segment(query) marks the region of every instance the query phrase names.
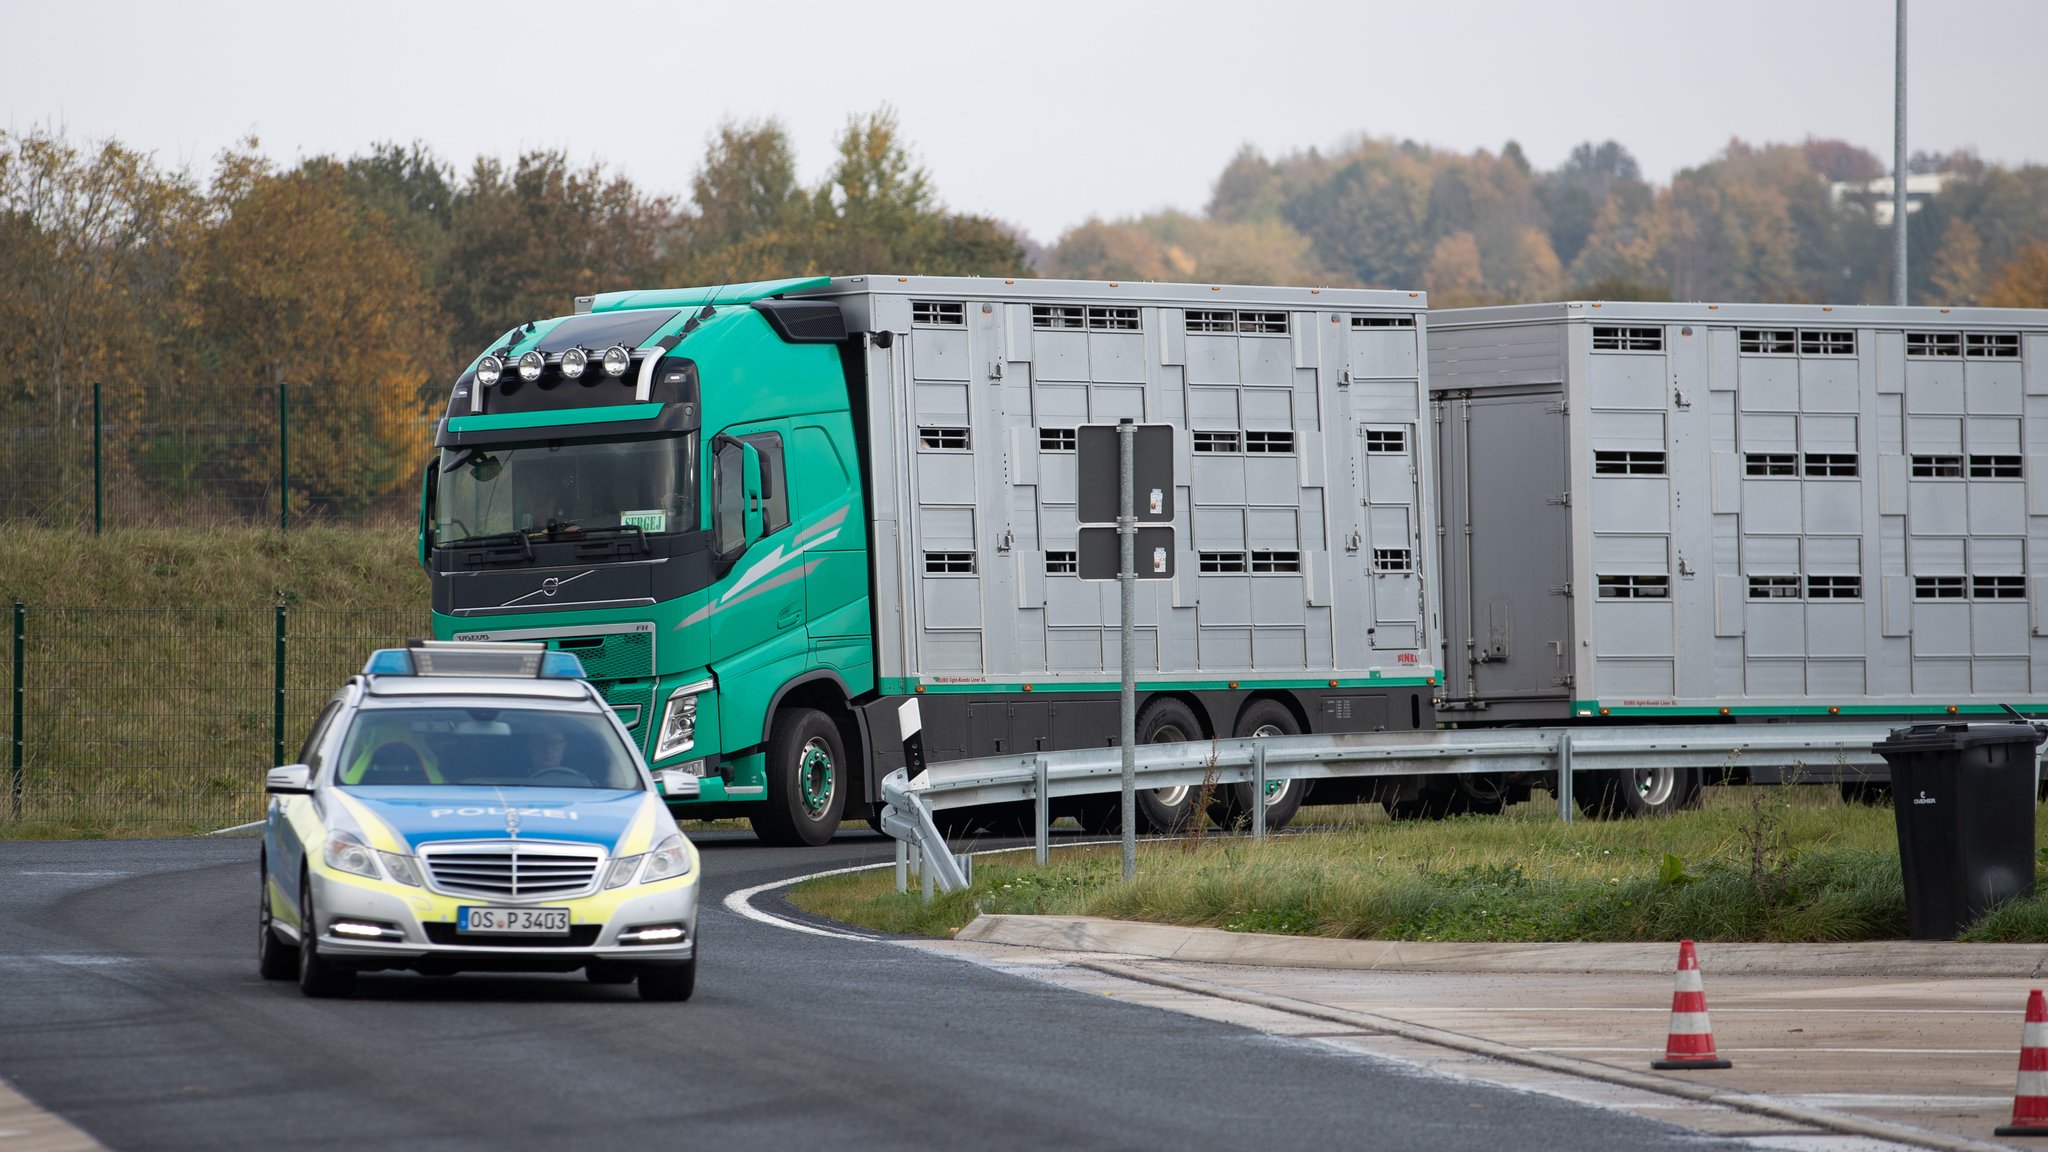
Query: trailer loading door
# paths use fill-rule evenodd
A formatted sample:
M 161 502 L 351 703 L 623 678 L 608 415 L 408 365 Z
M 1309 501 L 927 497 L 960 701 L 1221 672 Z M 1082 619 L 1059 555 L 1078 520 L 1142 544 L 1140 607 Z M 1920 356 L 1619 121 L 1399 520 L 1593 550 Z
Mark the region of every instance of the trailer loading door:
M 1465 673 L 1479 698 L 1494 703 L 1570 698 L 1571 650 L 1569 532 L 1564 415 L 1560 393 L 1486 396 L 1451 403 L 1446 410 L 1445 523 L 1467 525 L 1463 541 L 1454 534 L 1448 546 L 1460 554 L 1458 584 L 1450 593 L 1462 600 L 1447 654 L 1448 693 L 1455 699 L 1466 687 Z

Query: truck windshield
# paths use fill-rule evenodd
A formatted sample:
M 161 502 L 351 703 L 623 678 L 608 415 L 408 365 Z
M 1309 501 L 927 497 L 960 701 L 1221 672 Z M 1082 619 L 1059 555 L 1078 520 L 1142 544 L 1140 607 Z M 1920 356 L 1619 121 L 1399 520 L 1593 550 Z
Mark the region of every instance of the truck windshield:
M 565 441 L 443 449 L 434 515 L 436 545 L 451 546 L 512 533 L 572 536 L 611 532 L 661 534 L 694 531 L 697 527 L 695 432 L 628 439 Z

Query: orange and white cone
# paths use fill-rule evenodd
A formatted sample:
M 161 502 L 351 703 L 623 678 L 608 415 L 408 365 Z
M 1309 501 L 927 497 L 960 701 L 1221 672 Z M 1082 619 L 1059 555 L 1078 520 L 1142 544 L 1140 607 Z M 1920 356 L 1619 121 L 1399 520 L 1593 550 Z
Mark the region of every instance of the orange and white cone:
M 1995 1134 L 2003 1136 L 2018 1135 L 2048 1136 L 2048 1002 L 2039 988 L 2030 991 L 2023 1030 L 2011 1124 L 1996 1128 Z
M 1732 1067 L 1731 1062 L 1718 1057 L 1712 1036 L 1699 965 L 1692 939 L 1681 941 L 1665 1058 L 1652 1062 L 1654 1070 L 1726 1069 Z

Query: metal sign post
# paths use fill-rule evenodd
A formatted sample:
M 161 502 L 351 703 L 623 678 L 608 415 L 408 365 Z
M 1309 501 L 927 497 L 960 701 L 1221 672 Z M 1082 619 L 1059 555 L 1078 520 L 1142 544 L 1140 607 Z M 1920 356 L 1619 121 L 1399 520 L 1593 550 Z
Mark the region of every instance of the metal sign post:
M 1112 534 L 1116 544 L 1115 578 L 1120 582 L 1121 686 L 1120 690 L 1122 874 L 1126 881 L 1135 878 L 1135 668 L 1135 581 L 1141 576 L 1137 559 L 1142 534 L 1151 557 L 1142 578 L 1169 579 L 1174 575 L 1173 519 L 1172 428 L 1167 425 L 1138 425 L 1126 417 L 1113 429 L 1106 425 L 1082 426 L 1077 443 L 1077 467 L 1080 478 L 1079 518 L 1086 526 L 1079 528 L 1079 574 L 1084 580 L 1109 578 L 1108 553 Z M 1113 457 L 1118 477 L 1113 528 L 1101 523 L 1108 519 L 1106 472 Z M 1141 507 L 1138 495 L 1140 487 L 1148 489 Z M 1159 526 L 1140 529 L 1140 520 Z

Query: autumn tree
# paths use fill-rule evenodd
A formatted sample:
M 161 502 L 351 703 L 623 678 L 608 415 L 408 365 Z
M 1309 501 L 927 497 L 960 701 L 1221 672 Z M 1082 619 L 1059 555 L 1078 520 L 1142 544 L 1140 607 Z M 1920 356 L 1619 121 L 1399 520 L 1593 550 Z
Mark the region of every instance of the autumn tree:
M 1984 295 L 1983 304 L 2000 307 L 2048 308 L 2048 241 L 2038 241 L 2021 248 L 2001 270 Z

